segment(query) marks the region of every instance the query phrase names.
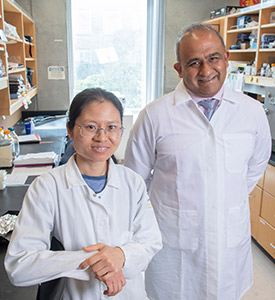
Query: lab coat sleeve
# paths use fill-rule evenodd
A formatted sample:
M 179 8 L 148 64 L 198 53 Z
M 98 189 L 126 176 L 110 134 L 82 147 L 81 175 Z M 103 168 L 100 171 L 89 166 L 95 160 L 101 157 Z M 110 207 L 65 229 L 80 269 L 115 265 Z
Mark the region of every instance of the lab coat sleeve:
M 6 255 L 4 263 L 8 275 L 11 282 L 17 286 L 26 286 L 38 284 L 61 277 L 69 277 L 81 280 L 90 280 L 90 271 L 77 270 L 79 264 L 95 253 L 88 253 L 81 250 L 77 251 L 50 251 L 51 235 L 53 227 L 53 221 L 54 211 L 52 198 L 56 197 L 54 191 L 54 182 L 47 173 L 47 182 L 43 179 L 39 178 L 31 185 L 24 199 L 23 205 L 17 220 Z
M 255 116 L 255 122 L 257 122 L 258 129 L 255 135 L 255 143 L 254 150 L 253 154 L 248 163 L 247 177 L 246 177 L 248 189 L 248 194 L 252 191 L 257 183 L 264 173 L 266 167 L 271 155 L 271 137 L 269 124 L 266 116 L 264 111 L 261 107 L 257 112 L 257 116 Z
M 140 183 L 137 189 L 136 195 L 138 196 L 136 206 L 136 211 L 134 215 L 133 230 L 133 235 L 130 242 L 120 246 L 123 251 L 125 255 L 125 263 L 123 269 L 123 273 L 126 279 L 131 279 L 136 276 L 141 272 L 145 271 L 149 263 L 152 258 L 162 247 L 161 235 L 154 213 L 151 203 L 149 199 L 146 191 L 146 187 L 143 180 L 140 177 Z
M 152 177 L 152 171 L 154 167 L 155 159 L 156 155 L 155 140 L 155 136 L 152 123 L 148 114 L 148 113 L 145 107 L 140 113 L 137 120 L 134 125 L 131 131 L 128 141 L 125 153 L 124 164 L 128 167 L 140 174 L 145 181 L 147 186 L 148 191 Z

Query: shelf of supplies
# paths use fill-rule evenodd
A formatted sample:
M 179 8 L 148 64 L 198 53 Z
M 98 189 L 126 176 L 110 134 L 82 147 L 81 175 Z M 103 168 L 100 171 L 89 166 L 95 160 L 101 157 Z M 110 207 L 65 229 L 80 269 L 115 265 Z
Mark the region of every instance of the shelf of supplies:
M 275 48 L 262 48 L 264 49 L 259 49 L 259 52 L 275 52 Z
M 275 23 L 268 23 L 270 24 L 265 24 L 261 25 L 261 28 L 270 28 L 275 27 Z
M 230 54 L 231 53 L 255 53 L 257 49 L 239 49 L 235 50 L 228 50 Z
M 0 77 L 0 90 L 4 89 L 8 87 L 8 78 L 6 77 Z
M 269 77 L 258 76 L 244 75 L 244 80 L 246 84 L 250 84 L 262 86 L 269 87 L 274 87 L 275 85 L 275 78 Z
M 37 87 L 34 87 L 30 90 L 23 96 L 18 99 L 12 99 L 10 100 L 11 104 L 10 109 L 10 113 L 12 114 L 14 113 L 23 106 L 23 100 L 27 99 L 25 98 L 30 98 L 30 99 L 36 95 L 38 91 Z
M 227 31 L 227 33 L 233 33 L 246 32 L 250 32 L 254 30 L 258 30 L 258 26 L 253 26 L 255 27 L 249 27 L 237 29 L 232 29 Z
M 9 69 L 8 74 L 13 74 L 23 72 L 27 69 L 24 68 L 17 68 L 19 69 L 10 70 Z

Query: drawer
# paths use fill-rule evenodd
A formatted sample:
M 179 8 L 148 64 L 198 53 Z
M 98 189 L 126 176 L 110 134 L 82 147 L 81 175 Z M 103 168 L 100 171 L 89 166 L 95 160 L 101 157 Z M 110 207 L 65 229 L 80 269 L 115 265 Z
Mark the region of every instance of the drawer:
M 275 167 L 269 164 L 268 164 L 265 172 L 264 183 L 264 190 L 268 192 L 270 194 L 275 197 Z
M 251 193 L 250 193 L 249 197 L 249 201 L 250 211 L 252 211 L 259 215 L 260 215 L 261 204 L 262 198 L 262 188 L 255 186 L 255 187 Z
M 259 214 L 255 213 L 257 212 L 251 211 L 250 214 L 251 233 L 252 237 L 256 240 L 258 240 L 258 232 L 259 218 Z
M 271 195 L 264 191 L 263 192 L 262 203 L 261 212 L 260 216 L 264 219 L 274 227 L 275 227 L 275 197 L 274 197 Z
M 264 220 L 260 218 L 260 221 L 258 227 L 258 238 L 257 240 L 260 245 L 274 258 L 275 258 L 275 229 L 265 221 Z

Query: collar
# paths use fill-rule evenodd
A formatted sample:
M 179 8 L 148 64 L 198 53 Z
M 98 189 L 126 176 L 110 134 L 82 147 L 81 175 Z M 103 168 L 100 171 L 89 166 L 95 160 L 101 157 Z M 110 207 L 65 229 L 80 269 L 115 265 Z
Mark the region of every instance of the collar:
M 76 163 L 75 158 L 75 154 L 71 156 L 71 157 L 68 161 L 64 166 L 65 170 L 65 178 L 67 185 L 68 189 L 76 186 L 84 186 L 87 184 L 86 183 L 82 177 L 81 173 Z M 112 161 L 114 160 L 110 159 L 108 161 L 108 166 L 107 183 L 106 185 L 118 188 L 121 186 L 121 183 L 118 176 L 116 171 L 117 165 Z
M 206 100 L 213 99 L 213 98 L 219 100 L 220 102 L 222 98 L 224 93 L 224 84 L 215 96 L 208 98 L 199 97 L 197 96 L 187 89 L 189 93 L 193 100 L 197 103 L 202 100 Z
M 195 99 L 194 101 L 184 85 L 182 79 L 178 84 L 174 92 L 174 105 L 179 105 L 177 104 L 185 103 L 191 100 L 196 102 Z M 220 100 L 224 100 L 235 104 L 237 103 L 237 96 L 235 96 L 235 94 L 236 92 L 232 90 L 224 84 L 221 89 L 218 93 L 217 95 L 221 92 L 223 91 L 223 95 L 220 95 Z

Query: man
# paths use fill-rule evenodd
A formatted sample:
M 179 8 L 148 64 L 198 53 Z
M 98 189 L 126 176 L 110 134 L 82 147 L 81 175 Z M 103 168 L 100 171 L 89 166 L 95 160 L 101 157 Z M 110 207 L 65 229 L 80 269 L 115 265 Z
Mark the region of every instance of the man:
M 261 104 L 257 101 L 245 95 L 228 89 L 224 84 L 229 55 L 225 48 L 222 38 L 209 24 L 194 24 L 184 31 L 177 44 L 177 62 L 174 67 L 182 79 L 174 91 L 151 103 L 141 112 L 130 135 L 125 158 L 125 165 L 138 172 L 145 179 L 162 234 L 164 247 L 153 259 L 146 272 L 146 285 L 149 298 L 153 300 L 215 300 L 239 300 L 252 285 L 252 266 L 249 209 L 248 195 L 264 172 L 271 153 L 271 140 L 268 122 Z M 204 104 L 212 105 L 213 111 Z

